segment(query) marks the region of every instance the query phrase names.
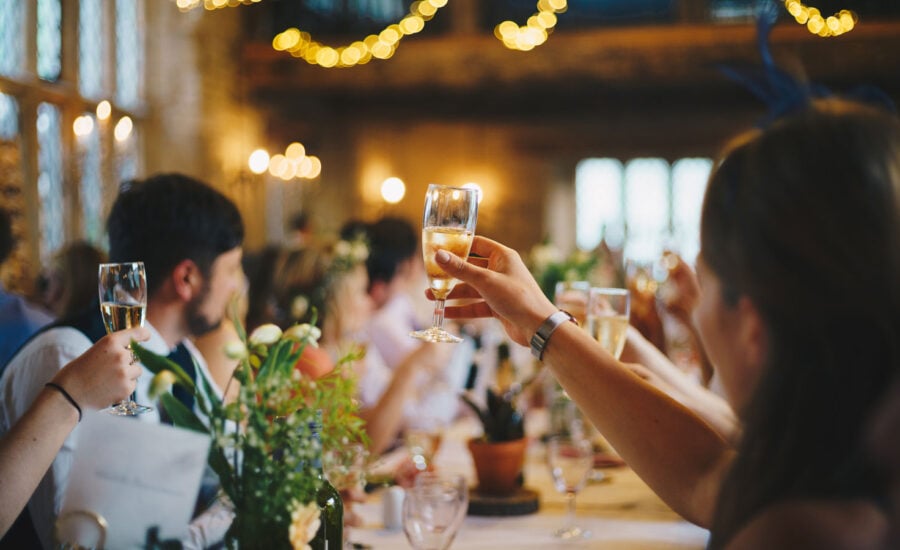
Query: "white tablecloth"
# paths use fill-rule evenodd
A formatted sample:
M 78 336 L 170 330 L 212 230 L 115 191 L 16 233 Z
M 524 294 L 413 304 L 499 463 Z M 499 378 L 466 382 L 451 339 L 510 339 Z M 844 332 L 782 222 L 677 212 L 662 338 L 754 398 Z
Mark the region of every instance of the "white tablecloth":
M 483 517 L 467 516 L 451 548 L 457 550 L 518 549 L 539 548 L 543 550 L 579 548 L 600 549 L 703 549 L 708 541 L 708 531 L 683 520 L 673 512 L 627 467 L 603 470 L 608 479 L 590 485 L 577 495 L 577 525 L 591 531 L 591 537 L 578 541 L 560 541 L 551 533 L 563 524 L 565 509 L 565 497 L 554 490 L 548 469 L 544 464 L 544 447 L 536 439 L 529 447 L 525 474 L 526 486 L 541 494 L 540 509 L 536 514 L 514 517 Z M 384 529 L 382 522 L 381 493 L 376 491 L 366 503 L 353 505 L 366 524 L 361 528 L 353 528 L 349 538 L 354 542 L 369 545 L 376 550 L 410 548 L 402 530 L 390 531 Z M 435 461 L 439 470 L 464 474 L 474 484 L 474 474 L 470 456 L 465 446 L 466 439 L 478 432 L 478 427 L 469 421 L 455 425 L 446 433 Z

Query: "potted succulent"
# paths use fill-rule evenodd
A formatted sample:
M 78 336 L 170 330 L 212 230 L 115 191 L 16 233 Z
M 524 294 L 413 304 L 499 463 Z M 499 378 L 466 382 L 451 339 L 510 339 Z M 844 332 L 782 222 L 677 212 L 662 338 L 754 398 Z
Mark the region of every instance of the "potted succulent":
M 524 417 L 514 406 L 511 392 L 501 395 L 488 388 L 487 393 L 486 407 L 482 408 L 476 404 L 466 395 L 461 396 L 464 402 L 473 409 L 482 423 L 484 430 L 483 436 L 469 440 L 468 447 L 472 455 L 479 484 L 477 489 L 479 493 L 492 496 L 507 496 L 513 494 L 522 484 L 522 474 L 527 444 L 524 434 Z

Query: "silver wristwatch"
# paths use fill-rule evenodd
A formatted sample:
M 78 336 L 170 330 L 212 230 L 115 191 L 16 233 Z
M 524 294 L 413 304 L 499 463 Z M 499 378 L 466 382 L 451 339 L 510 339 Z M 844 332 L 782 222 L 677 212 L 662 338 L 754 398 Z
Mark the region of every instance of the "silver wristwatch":
M 533 356 L 542 361 L 545 348 L 553 332 L 562 324 L 568 321 L 578 324 L 574 317 L 569 313 L 563 310 L 558 310 L 549 316 L 540 326 L 530 340 L 530 348 Z

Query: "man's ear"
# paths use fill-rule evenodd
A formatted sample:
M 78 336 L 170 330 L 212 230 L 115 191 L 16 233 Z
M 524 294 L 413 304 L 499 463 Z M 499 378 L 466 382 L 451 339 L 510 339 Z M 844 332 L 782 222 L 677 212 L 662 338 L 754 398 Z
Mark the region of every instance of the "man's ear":
M 170 275 L 173 288 L 176 294 L 182 301 L 189 302 L 202 291 L 203 283 L 203 276 L 197 264 L 193 260 L 185 259 L 175 265 Z

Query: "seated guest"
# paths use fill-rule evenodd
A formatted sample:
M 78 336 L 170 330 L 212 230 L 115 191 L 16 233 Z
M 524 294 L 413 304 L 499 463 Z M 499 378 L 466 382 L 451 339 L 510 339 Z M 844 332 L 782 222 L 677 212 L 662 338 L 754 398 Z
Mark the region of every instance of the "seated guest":
M 195 373 L 195 365 L 210 379 L 205 363 L 187 337 L 210 331 L 222 321 L 228 300 L 244 284 L 241 266 L 243 227 L 237 208 L 225 196 L 203 183 L 183 175 L 165 174 L 125 184 L 112 207 L 107 223 L 111 262 L 144 261 L 147 277 L 146 326 L 151 334 L 144 347 L 158 354 L 169 355 L 189 373 Z M 34 338 L 13 357 L 0 381 L 1 413 L 10 426 L 22 417 L 43 389 L 62 367 L 80 355 L 105 334 L 98 306 L 70 319 L 63 319 Z M 53 548 L 52 532 L 63 495 L 77 439 L 77 427 L 68 438 L 29 502 L 27 509 L 43 548 Z M 148 389 L 152 375 L 147 370 L 137 383 L 137 403 L 149 403 Z M 155 406 L 153 411 L 136 416 L 139 421 L 160 422 L 160 406 Z M 175 389 L 175 395 L 192 407 L 190 396 Z M 19 543 L 19 547 L 34 547 L 34 542 Z M 191 532 L 200 536 L 206 532 L 201 528 Z M 11 530 L 7 537 L 21 535 Z
M 6 291 L 0 282 L 0 373 L 2 373 L 6 364 L 19 347 L 33 334 L 39 329 L 52 321 L 52 317 L 46 312 L 28 303 L 24 297 Z M 0 267 L 7 260 L 15 248 L 16 244 L 12 228 L 12 222 L 10 214 L 0 207 Z
M 58 318 L 64 318 L 75 314 L 91 305 L 97 292 L 98 265 L 107 262 L 106 253 L 86 241 L 75 241 L 65 246 L 53 256 L 50 267 L 39 277 L 41 303 Z
M 631 372 L 548 302 L 515 252 L 489 239 L 476 237 L 471 252 L 489 259 L 487 269 L 472 265 L 443 250 L 435 259 L 449 274 L 465 282 L 451 296 L 479 299 L 466 305 L 446 308 L 448 317 L 496 316 L 516 342 L 531 346 L 583 410 L 631 466 L 671 507 L 688 519 L 711 528 L 710 548 L 877 548 L 886 535 L 886 486 L 861 437 L 874 409 L 900 368 L 900 123 L 891 114 L 835 100 L 817 102 L 735 142 L 712 173 L 703 204 L 698 272 L 702 292 L 695 314 L 701 338 L 744 429 L 736 450 L 703 420 Z
M 367 343 L 362 332 L 374 309 L 367 291 L 368 279 L 364 265 L 365 249 L 359 242 L 352 245 L 343 240 L 334 245 L 311 245 L 301 250 L 289 250 L 277 264 L 275 289 L 281 326 L 285 328 L 298 322 L 310 322 L 315 309 L 318 325 L 322 332 L 318 348 L 307 348 L 301 360 L 300 368 L 316 377 L 330 370 L 336 360 L 354 346 Z M 362 411 L 370 441 L 370 452 L 374 455 L 382 452 L 395 440 L 403 425 L 405 405 L 416 396 L 416 373 L 435 366 L 434 354 L 424 350 L 414 353 L 392 370 L 386 366 L 376 347 L 367 344 L 364 358 L 353 365 L 358 376 Z
M 81 419 L 84 412 L 101 409 L 128 396 L 136 386 L 136 381 L 141 372 L 141 366 L 135 363 L 127 346 L 132 341 L 146 341 L 150 334 L 148 328 L 137 328 L 120 331 L 104 337 L 57 373 L 38 395 L 30 407 L 13 426 L 9 426 L 0 409 L 0 425 L 6 434 L 0 441 L 0 484 L 4 497 L 0 504 L 0 536 L 4 535 L 23 508 L 69 434 Z

